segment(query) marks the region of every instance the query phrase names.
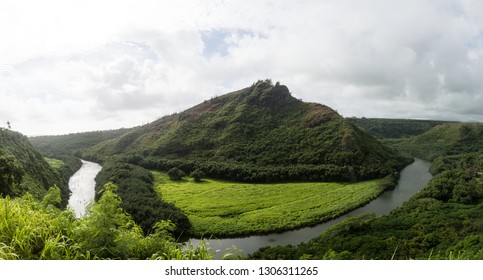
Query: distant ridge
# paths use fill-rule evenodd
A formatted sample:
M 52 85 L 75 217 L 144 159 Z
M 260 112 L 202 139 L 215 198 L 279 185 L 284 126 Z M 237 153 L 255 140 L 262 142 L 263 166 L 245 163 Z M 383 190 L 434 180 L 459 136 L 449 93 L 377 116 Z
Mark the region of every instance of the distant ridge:
M 399 149 L 415 156 L 429 160 L 433 160 L 440 156 L 446 156 L 467 153 L 483 153 L 483 123 L 444 123 L 436 126 L 426 132 L 410 138 L 397 140 L 390 144 Z

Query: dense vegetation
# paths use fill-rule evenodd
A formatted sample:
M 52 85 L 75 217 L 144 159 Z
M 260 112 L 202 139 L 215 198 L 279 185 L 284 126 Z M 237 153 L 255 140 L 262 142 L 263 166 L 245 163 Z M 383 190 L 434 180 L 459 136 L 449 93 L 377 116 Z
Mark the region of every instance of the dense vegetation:
M 383 183 L 389 183 L 383 179 L 354 183 L 335 183 L 311 182 L 259 184 L 247 183 L 240 183 L 210 179 L 205 179 L 201 182 L 197 183 L 194 178 L 186 178 L 180 181 L 172 181 L 167 174 L 153 171 L 155 179 L 156 188 L 165 200 L 173 203 L 187 214 L 192 224 L 191 234 L 197 236 L 212 236 L 221 237 L 281 231 L 319 223 L 334 218 L 359 206 L 377 197 L 383 190 Z
M 182 244 L 176 243 L 171 233 L 174 228 L 172 222 L 160 221 L 154 226 L 154 230 L 148 236 L 144 236 L 140 227 L 134 223 L 131 217 L 120 209 L 121 200 L 115 192 L 116 186 L 111 184 L 106 186 L 104 193 L 97 203 L 90 205 L 87 216 L 80 220 L 70 211 L 62 211 L 53 206 L 60 198 L 60 190 L 54 188 L 50 189 L 42 202 L 37 202 L 31 195 L 27 194 L 18 198 L 0 198 L 0 259 L 145 259 L 213 259 L 215 253 L 203 246 L 182 248 Z
M 418 258 L 425 259 L 483 259 L 483 184 L 482 179 L 483 169 L 483 146 L 481 142 L 481 124 L 449 124 L 435 127 L 426 133 L 398 142 L 407 151 L 434 159 L 431 171 L 435 176 L 425 188 L 403 205 L 386 216 L 376 218 L 370 214 L 359 216 L 348 220 L 326 231 L 319 237 L 305 244 L 284 247 L 264 248 L 253 254 L 252 258 L 281 259 L 396 259 Z
M 349 118 L 348 120 L 353 123 L 356 124 L 374 136 L 379 139 L 392 138 L 404 138 L 418 135 L 430 130 L 435 126 L 448 123 L 453 123 L 446 121 L 424 120 L 398 119 L 390 119 L 368 118 Z
M 122 209 L 131 215 L 133 219 L 142 229 L 145 234 L 154 232 L 157 222 L 164 220 L 168 220 L 172 222 L 176 225 L 174 232 L 177 236 L 187 232 L 191 226 L 187 216 L 171 203 L 163 201 L 153 189 L 154 178 L 149 171 L 141 167 L 126 163 L 114 162 L 106 162 L 96 178 L 96 201 L 104 195 L 104 185 L 109 182 L 115 183 L 118 187 L 117 193 L 120 197 L 122 201 L 120 205 Z
M 457 123 L 453 124 L 447 124 L 439 125 L 424 133 L 411 138 L 390 140 L 386 142 L 384 142 L 402 151 L 410 153 L 414 156 L 430 160 L 433 160 L 439 156 L 454 155 L 471 152 L 482 153 L 483 151 L 483 125 L 480 123 Z
M 50 187 L 56 185 L 60 188 L 62 200 L 61 205 L 65 207 L 70 193 L 67 184 L 61 175 L 48 164 L 41 155 L 30 143 L 26 137 L 19 133 L 9 130 L 0 128 L 0 194 L 3 196 L 20 196 L 28 192 L 36 198 L 41 199 Z
M 61 159 L 43 158 L 37 150 L 31 146 L 26 137 L 13 131 L 0 129 L 0 189 L 7 198 L 0 198 L 0 259 L 214 259 L 214 253 L 203 244 L 195 249 L 192 245 L 185 248 L 182 244 L 175 242 L 176 227 L 168 218 L 183 226 L 183 221 L 177 220 L 172 214 L 165 219 L 155 212 L 151 218 L 157 218 L 149 227 L 149 231 L 145 232 L 135 222 L 132 217 L 121 208 L 122 201 L 118 194 L 118 187 L 110 182 L 102 188 L 102 195 L 96 203 L 90 205 L 84 218 L 78 220 L 70 210 L 59 210 L 65 206 L 68 198 L 60 187 L 67 187 L 68 178 L 81 166 L 80 159 L 68 155 L 56 156 Z M 113 181 L 118 181 L 123 185 L 122 174 L 137 181 L 144 175 L 152 176 L 149 172 L 141 173 L 145 169 L 139 168 L 133 172 L 117 169 L 119 177 L 113 176 Z M 169 212 L 171 205 L 164 203 L 153 205 L 150 199 L 140 191 L 133 196 L 139 198 L 137 202 L 148 207 L 156 207 L 160 205 L 164 212 Z M 152 198 L 157 198 L 150 184 Z M 124 190 L 123 195 L 129 196 Z
M 81 168 L 82 164 L 81 160 L 75 156 L 67 155 L 60 155 L 56 157 L 61 159 L 48 158 L 44 158 L 52 168 L 56 170 L 60 176 L 62 182 L 62 186 L 66 186 L 64 191 L 62 193 L 62 207 L 65 207 L 67 205 L 70 195 L 70 191 L 67 192 L 69 183 L 70 178 L 75 172 Z
M 353 181 L 380 178 L 408 164 L 409 160 L 398 155 L 394 150 L 390 149 L 349 121 L 344 119 L 328 106 L 312 103 L 306 103 L 292 97 L 287 87 L 278 84 L 272 85 L 270 81 L 260 81 L 248 88 L 211 99 L 181 113 L 162 118 L 154 122 L 135 129 L 119 137 L 104 142 L 88 150 L 84 155 L 99 162 L 115 159 L 143 166 L 149 169 L 167 170 L 176 167 L 189 174 L 197 168 L 209 177 L 249 182 L 269 182 L 293 180 L 328 181 Z
M 118 130 L 97 131 L 78 133 L 74 133 L 65 135 L 47 136 L 28 137 L 33 146 L 37 148 L 44 156 L 56 158 L 67 155 L 74 155 L 77 157 L 82 157 L 83 152 L 88 148 L 107 140 L 120 136 L 130 131 L 132 129 L 116 129 Z
M 0 198 L 0 259 L 206 259 L 214 256 L 205 248 L 183 250 L 173 239 L 182 234 L 228 236 L 282 230 L 312 224 L 341 214 L 392 187 L 397 179 L 397 171 L 410 161 L 395 150 L 434 161 L 431 170 L 435 177 L 424 189 L 399 208 L 379 219 L 370 214 L 354 217 L 326 231 L 319 237 L 306 244 L 261 249 L 250 257 L 260 259 L 336 259 L 483 258 L 483 182 L 483 138 L 482 125 L 428 121 L 358 119 L 344 119 L 333 110 L 323 105 L 303 102 L 292 97 L 287 87 L 260 80 L 248 88 L 208 100 L 188 110 L 133 129 L 31 138 L 52 166 L 32 147 L 26 137 L 6 129 L 0 129 L 0 192 L 5 198 Z M 88 208 L 88 215 L 79 220 L 71 212 L 58 210 L 67 204 L 69 192 L 67 186 L 68 179 L 80 166 L 79 155 L 103 163 L 103 169 L 96 179 L 97 201 Z M 385 179 L 356 183 L 346 183 L 387 176 Z M 365 131 L 371 132 L 392 148 L 384 145 Z M 196 177 L 196 182 L 186 177 L 186 173 Z M 230 182 L 206 178 L 218 178 L 234 180 Z M 313 181 L 338 181 L 338 183 L 322 183 Z M 150 173 L 146 168 L 164 171 Z M 168 170 L 174 180 L 168 179 Z

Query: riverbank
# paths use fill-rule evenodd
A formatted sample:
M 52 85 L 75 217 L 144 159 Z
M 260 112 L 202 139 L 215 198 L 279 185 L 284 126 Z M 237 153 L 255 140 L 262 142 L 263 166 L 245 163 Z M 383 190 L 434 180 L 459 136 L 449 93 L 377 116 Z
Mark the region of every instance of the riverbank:
M 221 258 L 222 254 L 226 249 L 234 246 L 242 251 L 245 256 L 254 252 L 263 247 L 272 246 L 296 245 L 303 242 L 307 242 L 318 236 L 328 228 L 339 223 L 347 218 L 366 213 L 374 213 L 378 216 L 383 215 L 400 206 L 409 199 L 426 185 L 432 177 L 429 172 L 430 162 L 418 159 L 401 171 L 401 175 L 396 188 L 392 191 L 386 191 L 369 203 L 345 214 L 337 218 L 317 225 L 313 227 L 307 227 L 295 230 L 278 233 L 237 238 L 209 238 L 203 239 L 191 238 L 187 243 L 196 246 L 202 241 L 209 243 L 213 250 L 218 251 L 216 257 Z

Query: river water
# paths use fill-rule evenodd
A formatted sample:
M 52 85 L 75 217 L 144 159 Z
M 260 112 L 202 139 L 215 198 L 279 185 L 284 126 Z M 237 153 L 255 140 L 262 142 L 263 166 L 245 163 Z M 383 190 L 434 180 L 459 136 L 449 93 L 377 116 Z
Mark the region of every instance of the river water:
M 215 258 L 221 258 L 226 249 L 234 246 L 239 249 L 243 250 L 244 255 L 250 254 L 262 247 L 282 245 L 295 245 L 302 242 L 306 242 L 318 236 L 326 229 L 338 223 L 348 217 L 372 212 L 379 216 L 389 213 L 393 209 L 401 205 L 425 186 L 432 177 L 429 171 L 430 163 L 416 158 L 415 162 L 403 169 L 397 186 L 394 190 L 385 192 L 369 203 L 335 219 L 320 224 L 313 227 L 309 227 L 278 233 L 237 238 L 213 239 L 204 239 L 214 250 L 218 251 Z M 87 204 L 94 200 L 95 192 L 95 183 L 94 179 L 97 174 L 102 168 L 99 164 L 82 160 L 83 166 L 69 179 L 69 187 L 72 193 L 69 201 L 69 205 L 75 212 L 77 217 L 84 215 Z M 189 239 L 190 243 L 195 246 L 200 243 L 201 239 Z
M 204 239 L 213 249 L 217 251 L 216 258 L 221 258 L 226 249 L 234 246 L 238 249 L 243 250 L 243 255 L 252 254 L 260 248 L 268 246 L 287 245 L 295 245 L 302 242 L 306 242 L 318 236 L 326 229 L 336 224 L 349 217 L 371 212 L 379 216 L 389 213 L 393 209 L 398 207 L 408 200 L 428 183 L 432 176 L 429 172 L 430 162 L 415 158 L 415 162 L 409 165 L 402 170 L 398 184 L 394 190 L 385 192 L 369 203 L 337 218 L 320 224 L 313 227 L 309 227 L 278 233 L 263 235 L 257 235 L 239 238 L 211 239 Z M 195 246 L 200 243 L 201 239 L 190 239 L 189 242 Z
M 69 180 L 69 188 L 71 191 L 71 195 L 68 202 L 68 206 L 72 208 L 78 218 L 82 217 L 85 213 L 86 207 L 90 202 L 94 200 L 95 194 L 95 178 L 102 168 L 99 164 L 92 162 L 81 160 L 82 164 L 81 168 L 75 173 L 71 177 Z

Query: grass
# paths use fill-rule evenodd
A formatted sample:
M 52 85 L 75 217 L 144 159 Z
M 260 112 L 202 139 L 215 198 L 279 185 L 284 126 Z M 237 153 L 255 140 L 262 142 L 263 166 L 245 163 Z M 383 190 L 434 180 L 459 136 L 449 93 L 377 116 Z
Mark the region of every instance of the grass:
M 12 198 L 8 197 L 4 198 L 0 197 L 0 260 L 70 260 L 77 259 L 81 260 L 92 259 L 177 259 L 181 260 L 214 259 L 215 252 L 203 242 L 197 246 L 190 244 L 185 249 L 184 244 L 175 242 L 174 237 L 169 233 L 175 225 L 165 222 L 159 223 L 153 233 L 147 236 L 143 235 L 141 229 L 133 221 L 130 216 L 125 214 L 119 207 L 120 199 L 111 189 L 107 188 L 99 201 L 91 205 L 90 213 L 81 219 L 77 219 L 72 211 L 68 210 L 62 211 L 43 201 L 39 203 L 28 193 L 22 197 Z M 223 256 L 230 259 L 241 257 L 227 254 Z M 59 200 L 61 195 L 57 193 Z
M 191 234 L 195 236 L 208 236 L 212 235 L 218 237 L 235 236 L 282 231 L 319 223 L 339 216 L 375 198 L 383 191 L 379 185 L 380 180 L 374 180 L 356 183 L 331 183 L 323 182 L 260 184 L 239 183 L 221 180 L 205 179 L 200 183 L 195 183 L 191 178 L 178 182 L 171 181 L 166 173 L 152 171 L 155 178 L 155 188 L 165 201 L 172 202 L 186 214 L 192 224 Z
M 61 160 L 50 158 L 44 157 L 44 158 L 51 167 L 55 169 L 58 169 L 65 163 Z

